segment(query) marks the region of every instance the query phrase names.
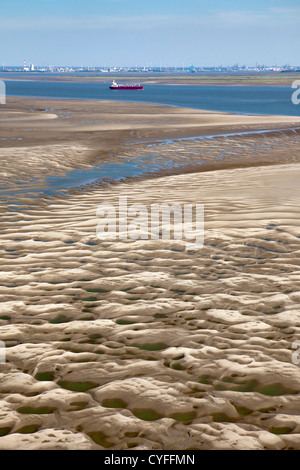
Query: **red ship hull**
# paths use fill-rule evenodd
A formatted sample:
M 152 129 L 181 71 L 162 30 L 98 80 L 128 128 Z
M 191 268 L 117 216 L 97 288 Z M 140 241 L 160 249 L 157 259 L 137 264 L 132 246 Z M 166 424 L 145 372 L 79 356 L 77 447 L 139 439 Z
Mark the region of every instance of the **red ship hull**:
M 109 87 L 111 90 L 142 90 L 144 87 L 141 85 L 121 85 L 113 86 L 113 85 Z

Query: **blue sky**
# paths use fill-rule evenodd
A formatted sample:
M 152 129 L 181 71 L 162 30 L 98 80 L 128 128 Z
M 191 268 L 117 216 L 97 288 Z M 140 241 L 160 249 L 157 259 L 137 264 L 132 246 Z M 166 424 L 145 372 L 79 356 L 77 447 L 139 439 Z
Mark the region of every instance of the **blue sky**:
M 38 65 L 134 65 L 193 65 L 226 65 L 236 63 L 253 65 L 257 63 L 300 65 L 299 43 L 300 19 L 300 0 L 118 0 L 0 0 L 0 64 L 13 65 L 22 64 L 24 59 Z

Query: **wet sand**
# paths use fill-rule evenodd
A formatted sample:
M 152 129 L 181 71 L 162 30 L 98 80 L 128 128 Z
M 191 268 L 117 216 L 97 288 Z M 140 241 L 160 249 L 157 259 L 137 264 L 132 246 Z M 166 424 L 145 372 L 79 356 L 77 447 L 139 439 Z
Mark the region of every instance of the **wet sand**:
M 36 175 L 43 170 L 45 177 L 55 168 L 61 173 L 78 166 L 88 166 L 102 158 L 120 158 L 127 152 L 132 158 L 156 152 L 155 159 L 172 154 L 177 163 L 188 162 L 190 173 L 166 175 L 109 185 L 97 185 L 52 198 L 25 199 L 21 211 L 1 202 L 1 270 L 0 339 L 6 343 L 6 364 L 0 364 L 0 449 L 298 449 L 300 433 L 299 406 L 300 378 L 299 367 L 292 362 L 292 343 L 300 337 L 299 304 L 300 278 L 298 254 L 300 247 L 299 206 L 299 134 L 289 130 L 267 134 L 244 135 L 227 138 L 177 141 L 148 147 L 161 139 L 253 130 L 298 127 L 297 118 L 253 118 L 146 105 L 141 114 L 140 105 L 104 103 L 99 117 L 99 103 L 91 103 L 88 117 L 82 118 L 84 103 L 37 100 L 32 114 L 34 122 L 29 123 L 25 99 L 19 109 L 17 98 L 9 112 L 26 112 L 25 122 L 8 116 L 1 125 L 10 136 L 24 135 L 24 141 L 1 141 L 2 181 L 8 185 L 29 173 L 25 160 L 30 158 L 30 173 Z M 148 207 L 153 203 L 205 204 L 205 244 L 201 250 L 188 251 L 184 240 L 99 240 L 96 235 L 98 205 L 105 202 L 117 205 L 119 195 L 128 196 L 128 205 L 138 202 Z M 224 161 L 228 167 L 219 169 L 217 160 L 222 150 Z M 55 118 L 63 111 L 71 113 L 68 119 Z M 25 134 L 24 125 L 38 130 Z M 199 158 L 206 160 L 205 168 L 196 162 Z M 41 111 L 47 102 L 49 111 Z
M 47 186 L 47 176 L 63 176 L 74 170 L 90 170 L 97 166 L 107 163 L 121 163 L 127 160 L 135 161 L 142 156 L 146 163 L 150 158 L 159 168 L 152 176 L 172 174 L 225 168 L 297 161 L 298 132 L 300 131 L 300 118 L 279 116 L 250 116 L 147 104 L 102 101 L 37 99 L 10 97 L 0 116 L 1 138 L 0 198 L 8 192 L 13 194 L 17 183 L 19 189 L 26 190 L 29 195 L 32 189 Z M 213 144 L 210 139 L 179 140 L 195 137 L 213 136 L 217 134 L 230 134 L 230 136 L 215 138 Z M 269 130 L 283 130 L 273 133 Z M 245 135 L 233 135 L 245 132 Z M 289 145 L 289 153 L 285 150 Z M 272 153 L 264 150 L 272 149 Z M 260 132 L 268 130 L 266 134 Z

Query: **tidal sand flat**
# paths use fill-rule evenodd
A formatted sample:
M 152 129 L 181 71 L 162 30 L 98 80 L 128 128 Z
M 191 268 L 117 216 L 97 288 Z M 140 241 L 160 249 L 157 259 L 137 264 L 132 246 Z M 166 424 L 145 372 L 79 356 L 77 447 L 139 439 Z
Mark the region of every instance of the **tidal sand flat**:
M 140 167 L 147 165 L 148 174 L 173 174 L 177 172 L 203 170 L 274 163 L 282 163 L 297 159 L 298 131 L 300 127 L 300 118 L 284 116 L 242 115 L 130 102 L 120 102 L 76 100 L 59 100 L 10 97 L 0 116 L 1 137 L 0 199 L 20 203 L 20 194 L 23 202 L 29 200 L 33 194 L 44 193 L 46 189 L 61 182 L 60 189 L 68 189 L 72 186 L 78 187 L 113 174 L 113 166 L 135 161 Z M 132 176 L 141 176 L 141 171 L 133 171 Z M 70 181 L 59 178 L 70 174 Z M 109 165 L 106 172 L 102 171 L 104 165 Z M 218 135 L 213 141 L 209 138 Z M 288 144 L 289 152 L 284 151 Z M 263 151 L 273 149 L 272 153 Z M 274 133 L 270 130 L 283 131 Z
M 143 73 L 139 72 L 138 74 L 125 74 L 121 76 L 122 80 L 129 83 L 132 82 L 141 81 L 145 84 L 162 84 L 175 85 L 179 84 L 198 85 L 208 85 L 247 86 L 290 86 L 291 83 L 299 78 L 298 72 L 273 73 L 234 73 L 218 74 L 212 73 L 186 74 L 148 73 L 150 72 Z M 80 75 L 63 73 L 64 74 L 30 74 L 0 73 L 1 80 L 10 81 L 17 81 L 22 80 L 31 81 L 64 82 L 73 82 L 82 83 L 86 82 L 95 83 L 109 83 L 120 76 L 119 74 L 85 74 L 81 73 Z
M 241 116 L 164 107 L 129 103 L 63 102 L 58 100 L 11 100 L 1 120 L 1 191 L 0 253 L 1 269 L 0 339 L 5 343 L 6 363 L 0 365 L 0 449 L 299 449 L 300 367 L 292 362 L 293 342 L 299 338 L 300 273 L 298 255 L 300 248 L 299 206 L 299 182 L 300 172 L 299 135 L 300 119 L 295 117 Z M 142 203 L 147 207 L 154 203 L 205 204 L 204 247 L 198 250 L 187 250 L 185 240 L 101 240 L 96 236 L 97 208 L 102 203 L 117 205 L 119 196 L 126 196 L 129 204 Z M 49 187 L 48 176 L 62 176 L 78 168 L 87 169 L 108 162 L 119 166 L 124 160 L 135 161 L 140 158 L 158 165 L 155 174 L 146 173 L 120 182 L 97 182 L 59 194 L 43 194 L 41 180 Z

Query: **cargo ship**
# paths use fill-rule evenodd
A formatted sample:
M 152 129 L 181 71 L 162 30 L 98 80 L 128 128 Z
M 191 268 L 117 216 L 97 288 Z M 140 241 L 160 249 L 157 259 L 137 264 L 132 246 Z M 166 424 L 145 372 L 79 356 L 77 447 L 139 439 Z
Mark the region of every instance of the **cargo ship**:
M 114 79 L 109 88 L 112 90 L 142 90 L 144 87 L 142 85 L 138 84 L 120 84 L 116 83 Z

